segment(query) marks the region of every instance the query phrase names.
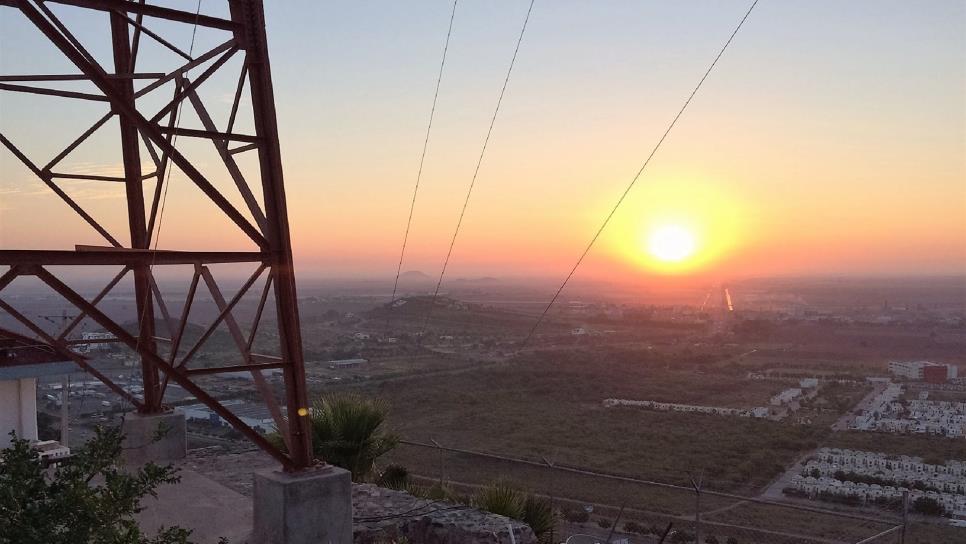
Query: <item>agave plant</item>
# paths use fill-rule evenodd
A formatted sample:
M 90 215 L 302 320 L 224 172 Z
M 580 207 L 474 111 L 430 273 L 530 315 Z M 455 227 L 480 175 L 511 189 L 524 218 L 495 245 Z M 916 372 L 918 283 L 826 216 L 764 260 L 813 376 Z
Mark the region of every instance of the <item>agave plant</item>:
M 472 503 L 478 508 L 521 521 L 529 525 L 541 543 L 549 543 L 552 530 L 556 521 L 556 516 L 548 500 L 524 493 L 504 481 L 498 481 L 480 490 Z
M 525 510 L 526 496 L 505 481 L 498 481 L 481 489 L 478 493 L 473 502 L 476 507 L 489 512 L 518 520 L 522 520 Z
M 552 530 L 556 523 L 556 515 L 549 500 L 531 495 L 527 495 L 524 505 L 524 512 L 522 520 L 531 527 L 541 543 L 547 543 L 551 542 Z
M 390 463 L 383 468 L 376 479 L 376 483 L 381 487 L 397 490 L 405 490 L 410 486 L 410 482 L 408 469 L 402 465 Z
M 395 448 L 398 443 L 398 437 L 385 431 L 383 427 L 388 411 L 388 406 L 385 402 L 353 393 L 337 393 L 320 397 L 314 403 L 309 414 L 312 431 L 312 445 L 314 454 L 329 463 L 349 470 L 353 481 L 364 481 L 371 475 L 375 460 Z M 285 447 L 278 433 L 269 438 L 277 445 Z

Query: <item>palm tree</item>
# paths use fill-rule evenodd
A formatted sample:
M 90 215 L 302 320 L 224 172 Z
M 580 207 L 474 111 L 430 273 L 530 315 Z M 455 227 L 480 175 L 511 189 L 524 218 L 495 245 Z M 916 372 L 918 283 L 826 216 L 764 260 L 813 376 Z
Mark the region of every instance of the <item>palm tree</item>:
M 314 403 L 309 414 L 312 431 L 312 445 L 314 454 L 329 463 L 349 470 L 353 481 L 365 481 L 372 472 L 375 460 L 397 446 L 398 437 L 385 431 L 382 427 L 388 413 L 388 406 L 384 401 L 353 393 L 335 393 L 319 397 Z M 276 445 L 284 447 L 280 435 L 276 432 L 271 438 Z

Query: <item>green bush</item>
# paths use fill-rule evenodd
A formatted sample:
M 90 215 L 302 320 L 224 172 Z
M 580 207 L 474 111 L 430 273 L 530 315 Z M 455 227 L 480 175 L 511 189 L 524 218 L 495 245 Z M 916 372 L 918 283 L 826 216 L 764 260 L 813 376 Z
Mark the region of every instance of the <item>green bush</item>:
M 912 504 L 912 511 L 922 514 L 932 516 L 943 516 L 945 513 L 945 509 L 939 502 L 932 498 L 928 497 L 918 497 Z
M 623 526 L 623 531 L 626 533 L 646 534 L 650 531 L 647 527 L 634 521 L 627 521 Z
M 174 467 L 148 463 L 136 469 L 122 466 L 120 459 L 122 435 L 119 429 L 98 429 L 93 438 L 82 448 L 76 450 L 70 459 L 51 470 L 47 468 L 28 442 L 13 435 L 12 445 L 0 453 L 0 544 L 189 544 L 190 531 L 179 527 L 162 528 L 154 538 L 143 534 L 134 516 L 143 510 L 141 502 L 145 496 L 155 496 L 158 486 L 179 482 Z
M 397 464 L 389 464 L 381 471 L 376 480 L 377 485 L 387 488 L 397 490 L 406 490 L 409 486 L 409 473 L 405 466 Z
M 590 516 L 586 511 L 580 510 L 567 510 L 563 512 L 562 517 L 567 521 L 571 523 L 584 523 L 589 521 Z

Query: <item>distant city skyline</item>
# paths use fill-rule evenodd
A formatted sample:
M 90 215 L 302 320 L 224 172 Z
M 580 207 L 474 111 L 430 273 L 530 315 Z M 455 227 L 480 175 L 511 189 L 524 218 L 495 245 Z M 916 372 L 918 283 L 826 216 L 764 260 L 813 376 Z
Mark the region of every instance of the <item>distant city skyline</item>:
M 722 279 L 774 275 L 966 275 L 966 4 L 959 2 L 858 2 L 761 2 L 578 272 L 576 279 L 628 281 L 663 274 Z M 537 2 L 454 252 L 448 277 L 563 277 L 748 6 L 748 1 L 678 4 L 623 2 Z M 414 4 L 281 2 L 265 5 L 294 249 L 299 277 L 393 277 L 452 3 L 440 1 Z M 438 275 L 528 3 L 520 1 L 459 3 L 404 269 Z M 0 148 L 0 248 L 70 248 L 75 243 L 103 243 L 8 152 Z M 83 113 L 69 119 L 58 101 L 0 91 L 0 130 L 26 151 L 50 158 L 94 120 L 104 104 L 81 104 Z M 175 172 L 160 248 L 245 249 L 245 238 L 225 223 L 208 223 L 206 202 Z M 22 18 L 5 9 L 0 22 L 2 72 L 75 72 Z M 655 228 L 682 225 L 694 238 L 694 256 L 679 267 L 657 265 L 649 248 Z M 124 234 L 123 191 L 93 181 L 70 185 L 111 227 Z M 120 168 L 115 131 L 93 140 L 72 167 L 91 173 L 107 173 Z M 70 19 L 70 7 L 52 6 L 105 65 L 110 43 L 96 32 L 104 26 Z M 229 105 L 234 81 L 213 79 L 204 91 Z M 179 47 L 189 47 L 191 25 L 181 25 Z M 215 46 L 199 34 L 199 51 Z

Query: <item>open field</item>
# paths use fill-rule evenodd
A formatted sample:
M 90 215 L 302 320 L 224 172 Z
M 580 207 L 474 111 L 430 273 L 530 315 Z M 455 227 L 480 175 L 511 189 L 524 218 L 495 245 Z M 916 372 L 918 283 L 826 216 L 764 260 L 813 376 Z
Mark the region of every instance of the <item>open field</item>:
M 575 355 L 543 361 L 519 362 L 448 375 L 440 375 L 370 388 L 392 403 L 391 427 L 404 436 L 416 440 L 436 439 L 447 445 L 533 457 L 549 456 L 558 462 L 685 484 L 688 471 L 701 471 L 721 489 L 750 491 L 762 486 L 797 458 L 800 452 L 819 446 L 824 429 L 733 417 L 653 412 L 634 408 L 604 408 L 600 402 L 607 397 L 633 398 L 717 405 L 750 405 L 763 403 L 783 385 L 769 382 L 751 382 L 723 376 L 668 372 L 663 367 L 626 361 L 609 363 Z
M 677 352 L 642 350 L 635 357 L 627 350 L 605 354 L 554 352 L 552 356 L 534 354 L 523 360 L 360 387 L 391 402 L 391 428 L 406 438 L 422 442 L 436 441 L 445 446 L 502 454 L 539 462 L 545 458 L 561 466 L 577 466 L 608 474 L 686 485 L 703 473 L 706 488 L 753 496 L 806 452 L 823 445 L 947 459 L 966 459 L 966 441 L 926 436 L 908 436 L 855 432 L 832 433 L 828 424 L 865 394 L 865 386 L 826 384 L 818 398 L 827 400 L 820 407 L 805 407 L 801 414 L 814 414 L 811 425 L 696 414 L 654 412 L 630 407 L 603 408 L 601 399 L 614 397 L 726 406 L 747 406 L 767 402 L 768 396 L 790 384 L 782 380 L 750 380 L 712 364 L 699 364 Z M 593 503 L 598 513 L 623 503 L 632 509 L 626 518 L 660 526 L 674 519 L 677 527 L 690 529 L 695 497 L 690 491 L 651 486 L 413 446 L 401 446 L 386 460 L 401 463 L 420 476 L 447 481 L 463 493 L 502 477 L 537 493 L 567 498 L 574 507 Z M 737 504 L 733 500 L 704 496 L 701 505 L 713 533 L 742 535 L 741 542 L 797 542 L 814 535 L 827 542 L 855 542 L 885 529 L 886 525 L 751 504 Z M 962 530 L 917 520 L 907 542 L 919 544 L 953 542 L 962 537 Z M 751 526 L 776 533 L 756 534 L 733 526 Z M 826 504 L 801 503 L 810 507 L 829 508 Z M 835 507 L 843 512 L 862 513 L 851 508 Z M 869 509 L 867 515 L 889 516 Z

